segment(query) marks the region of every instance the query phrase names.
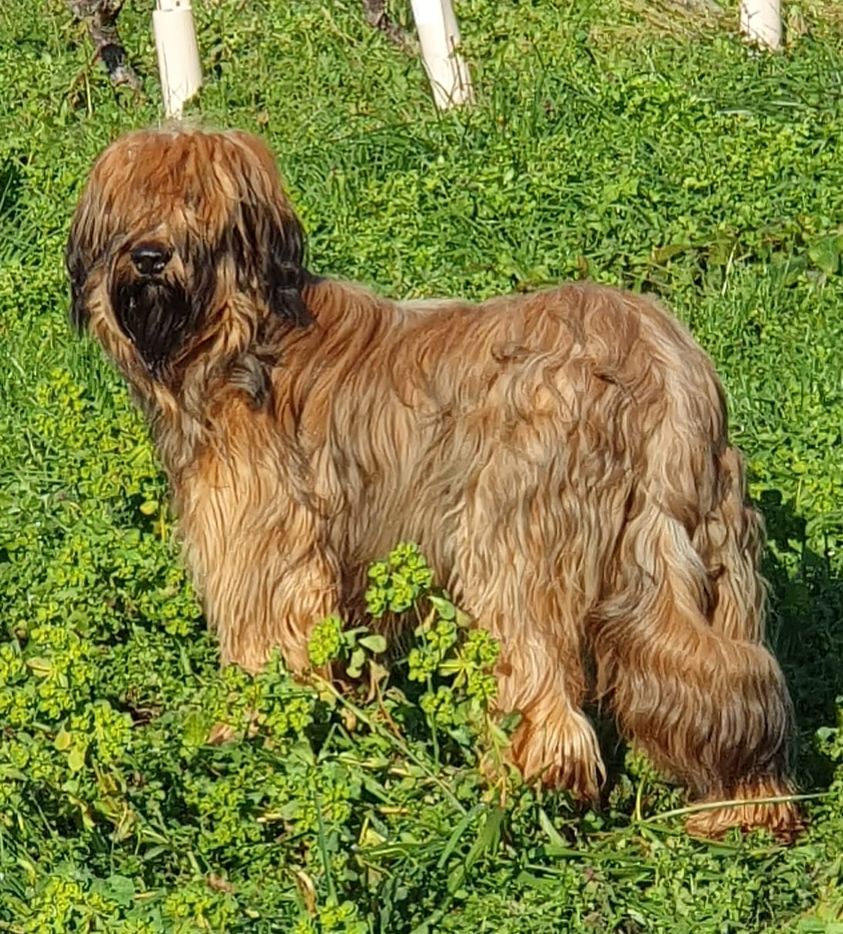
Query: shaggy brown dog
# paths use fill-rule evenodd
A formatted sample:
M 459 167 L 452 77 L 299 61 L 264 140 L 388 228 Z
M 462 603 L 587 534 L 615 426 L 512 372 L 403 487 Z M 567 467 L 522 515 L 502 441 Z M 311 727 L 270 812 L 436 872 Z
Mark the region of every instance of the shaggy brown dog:
M 762 643 L 763 584 L 757 569 L 763 536 L 758 515 L 744 504 L 742 461 L 727 440 L 723 393 L 711 363 L 682 326 L 648 299 L 596 285 L 570 284 L 534 295 L 493 299 L 477 306 L 460 301 L 394 303 L 348 282 L 315 277 L 304 268 L 304 236 L 267 147 L 249 135 L 178 129 L 135 133 L 117 141 L 97 160 L 75 216 L 67 254 L 76 326 L 88 326 L 127 378 L 149 419 L 172 487 L 188 562 L 226 660 L 256 671 L 277 645 L 294 671 L 308 666 L 307 642 L 314 623 L 335 611 L 350 620 L 362 606 L 366 566 L 400 540 L 417 541 L 455 598 L 500 640 L 499 706 L 523 714 L 512 751 L 524 773 L 595 799 L 604 768 L 594 731 L 582 708 L 589 695 L 609 704 L 621 730 L 702 801 L 753 800 L 699 812 L 689 822 L 695 833 L 716 834 L 731 825 L 765 825 L 786 836 L 800 820 L 792 803 L 760 801 L 792 792 L 785 765 L 792 710 L 780 669 Z

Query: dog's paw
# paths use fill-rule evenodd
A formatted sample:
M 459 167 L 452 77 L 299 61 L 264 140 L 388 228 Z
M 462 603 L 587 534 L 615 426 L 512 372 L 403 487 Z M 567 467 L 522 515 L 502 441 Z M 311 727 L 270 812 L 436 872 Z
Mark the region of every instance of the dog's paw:
M 795 792 L 789 782 L 767 778 L 761 778 L 740 783 L 727 794 L 712 795 L 708 799 L 712 804 L 717 801 L 729 802 L 722 806 L 696 811 L 686 820 L 686 828 L 689 835 L 717 840 L 733 827 L 738 827 L 745 831 L 764 828 L 770 831 L 777 840 L 786 843 L 793 842 L 805 828 L 804 817 L 797 803 L 791 800 L 770 800 L 775 799 L 786 799 Z M 694 803 L 706 805 L 706 799 Z
M 513 758 L 527 781 L 540 781 L 544 786 L 568 790 L 576 799 L 594 803 L 599 799 L 600 789 L 606 773 L 595 732 L 591 724 L 581 712 L 565 708 L 558 708 L 547 716 L 524 718 L 512 738 L 511 751 Z

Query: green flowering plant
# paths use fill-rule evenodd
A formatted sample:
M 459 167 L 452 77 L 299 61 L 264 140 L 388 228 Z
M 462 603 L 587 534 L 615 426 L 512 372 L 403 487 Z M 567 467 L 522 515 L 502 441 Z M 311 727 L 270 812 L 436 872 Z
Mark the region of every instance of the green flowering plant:
M 380 619 L 387 613 L 403 613 L 410 609 L 423 595 L 427 594 L 433 582 L 433 573 L 416 544 L 412 543 L 401 543 L 393 549 L 385 560 L 373 562 L 368 571 L 368 578 L 370 582 L 365 595 L 367 612 L 373 619 Z
M 323 668 L 335 662 L 342 662 L 346 674 L 352 678 L 359 678 L 367 664 L 372 672 L 376 663 L 373 656 L 383 654 L 387 648 L 387 641 L 383 635 L 371 631 L 368 627 L 360 626 L 349 629 L 345 627 L 339 616 L 331 615 L 318 623 L 314 628 L 308 643 L 309 659 L 314 667 Z
M 509 738 L 493 713 L 498 685 L 493 671 L 501 649 L 488 632 L 470 626 L 470 618 L 435 584 L 433 572 L 416 543 L 401 542 L 386 557 L 370 565 L 365 599 L 369 615 L 382 625 L 387 614 L 399 618 L 394 628 L 411 628 L 416 642 L 404 659 L 394 653 L 390 688 L 378 688 L 389 701 L 398 698 L 402 701 L 386 712 L 410 728 L 414 717 L 408 714 L 408 702 L 423 713 L 437 759 L 442 755 L 441 737 L 448 736 L 461 756 L 470 756 L 478 741 L 486 760 L 501 766 Z M 310 661 L 316 668 L 340 661 L 346 674 L 356 679 L 367 666 L 373 682 L 384 681 L 387 672 L 378 659 L 388 649 L 385 637 L 365 627 L 344 628 L 342 619 L 332 615 L 316 625 L 309 643 Z M 423 687 L 420 695 L 414 685 Z

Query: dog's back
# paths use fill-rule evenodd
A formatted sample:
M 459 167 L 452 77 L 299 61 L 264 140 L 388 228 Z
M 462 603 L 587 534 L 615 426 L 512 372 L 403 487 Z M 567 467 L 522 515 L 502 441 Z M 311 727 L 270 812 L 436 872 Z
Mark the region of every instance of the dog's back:
M 308 387 L 297 435 L 333 476 L 336 545 L 362 568 L 398 539 L 418 540 L 429 553 L 443 578 L 457 588 L 461 577 L 455 557 L 460 529 L 530 526 L 534 532 L 551 516 L 557 528 L 540 545 L 545 554 L 575 554 L 587 602 L 597 600 L 624 509 L 614 503 L 647 486 L 666 492 L 670 476 L 681 467 L 701 484 L 673 497 L 671 507 L 691 527 L 713 508 L 718 494 L 712 466 L 726 447 L 723 394 L 710 361 L 679 323 L 647 298 L 593 285 L 573 284 L 529 295 L 498 298 L 479 305 L 453 301 L 401 303 L 349 301 L 349 286 L 325 280 L 309 297 L 317 324 L 310 336 L 297 336 L 292 367 L 289 354 L 277 373 L 279 400 L 297 395 L 289 382 Z M 538 520 L 524 511 L 540 502 L 548 513 Z M 344 290 L 338 313 L 331 293 L 336 287 Z M 354 345 L 356 353 L 334 353 Z

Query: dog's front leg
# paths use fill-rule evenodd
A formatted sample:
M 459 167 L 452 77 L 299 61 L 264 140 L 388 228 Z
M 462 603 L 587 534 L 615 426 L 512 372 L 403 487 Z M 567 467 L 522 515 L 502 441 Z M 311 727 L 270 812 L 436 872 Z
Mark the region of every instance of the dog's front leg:
M 181 520 L 186 556 L 210 626 L 218 633 L 222 663 L 234 663 L 252 672 L 262 669 L 273 649 L 280 649 L 288 667 L 297 674 L 308 667 L 308 641 L 315 623 L 339 610 L 340 568 L 329 549 L 322 543 L 318 519 L 302 507 L 275 498 L 270 508 L 263 503 L 251 504 L 237 484 L 217 484 L 210 490 L 194 491 Z
M 261 561 L 260 556 L 268 551 L 265 546 L 249 554 L 244 548 L 242 561 L 232 561 L 207 579 L 205 593 L 206 612 L 211 625 L 218 631 L 222 663 L 234 663 L 252 672 L 262 669 L 273 649 L 280 649 L 288 668 L 297 674 L 309 668 L 308 643 L 313 628 L 320 620 L 338 611 L 338 589 L 332 568 L 319 556 L 289 564 L 276 554 L 275 560 Z

